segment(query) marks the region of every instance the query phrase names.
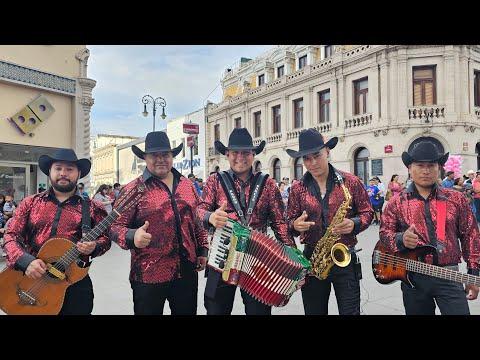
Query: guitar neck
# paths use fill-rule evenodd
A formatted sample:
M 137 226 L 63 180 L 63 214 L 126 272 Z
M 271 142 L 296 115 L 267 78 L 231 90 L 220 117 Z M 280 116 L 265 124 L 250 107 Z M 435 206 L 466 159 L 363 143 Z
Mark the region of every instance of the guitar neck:
M 115 209 L 113 209 L 112 212 L 99 223 L 91 230 L 87 234 L 82 237 L 81 242 L 86 242 L 95 241 L 121 214 Z M 81 254 L 76 247 L 72 247 L 66 254 L 67 258 L 76 259 Z
M 469 285 L 480 286 L 480 277 L 478 276 L 468 274 L 464 274 L 460 272 L 446 268 L 434 265 L 428 264 L 422 262 L 408 259 L 406 263 L 406 270 L 434 277 L 448 280 Z

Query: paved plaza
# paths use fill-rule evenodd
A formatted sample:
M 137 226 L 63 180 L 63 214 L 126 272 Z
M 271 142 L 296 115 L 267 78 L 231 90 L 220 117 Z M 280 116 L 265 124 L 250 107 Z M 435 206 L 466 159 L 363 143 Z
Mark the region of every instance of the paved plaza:
M 111 249 L 104 255 L 95 260 L 91 267 L 90 274 L 94 285 L 95 297 L 93 315 L 128 315 L 133 314 L 132 292 L 128 279 L 130 263 L 130 252 L 120 249 L 117 244 L 113 243 Z M 363 315 L 400 315 L 404 314 L 401 292 L 399 282 L 388 285 L 381 285 L 374 279 L 371 267 L 371 257 L 374 245 L 378 239 L 378 226 L 373 225 L 359 235 L 359 243 L 357 247 L 363 249 L 357 254 L 361 257 L 363 277 L 361 281 L 361 310 Z M 272 313 L 276 315 L 304 315 L 300 290 L 292 296 L 289 303 L 284 307 L 272 309 Z M 198 307 L 198 315 L 204 315 L 206 311 L 203 305 L 203 294 L 206 281 L 202 272 L 199 278 Z M 243 305 L 239 290 L 238 289 L 232 314 L 243 315 L 244 311 Z M 333 287 L 328 310 L 330 314 L 338 314 Z M 480 300 L 469 301 L 471 314 L 480 315 Z M 167 302 L 165 306 L 165 314 L 169 314 L 170 310 Z M 1 257 L 0 268 L 5 267 L 5 260 Z M 466 272 L 466 264 L 461 264 L 461 271 Z

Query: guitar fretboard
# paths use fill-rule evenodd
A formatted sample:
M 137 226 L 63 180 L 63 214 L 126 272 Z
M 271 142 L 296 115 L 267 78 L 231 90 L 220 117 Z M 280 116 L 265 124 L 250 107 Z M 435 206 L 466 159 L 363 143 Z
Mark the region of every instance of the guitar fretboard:
M 407 259 L 406 264 L 406 269 L 410 271 L 448 280 L 465 284 L 470 285 L 480 286 L 480 277 L 474 275 L 466 274 L 446 268 L 434 265 L 424 263 L 419 261 Z

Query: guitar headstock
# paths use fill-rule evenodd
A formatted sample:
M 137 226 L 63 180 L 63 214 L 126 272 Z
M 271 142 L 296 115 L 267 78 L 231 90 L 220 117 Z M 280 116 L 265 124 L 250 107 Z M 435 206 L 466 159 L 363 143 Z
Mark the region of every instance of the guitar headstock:
M 142 196 L 146 189 L 145 185 L 142 183 L 137 186 L 124 193 L 122 193 L 115 204 L 115 210 L 119 212 L 125 211 L 136 205 Z

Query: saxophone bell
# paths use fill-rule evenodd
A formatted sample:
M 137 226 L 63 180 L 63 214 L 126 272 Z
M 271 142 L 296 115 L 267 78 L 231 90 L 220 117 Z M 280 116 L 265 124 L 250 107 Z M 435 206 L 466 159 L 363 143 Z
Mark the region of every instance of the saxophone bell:
M 347 246 L 345 244 L 341 243 L 336 243 L 331 249 L 331 257 L 333 261 L 336 265 L 340 267 L 344 267 L 348 266 L 351 261 L 351 253 Z

